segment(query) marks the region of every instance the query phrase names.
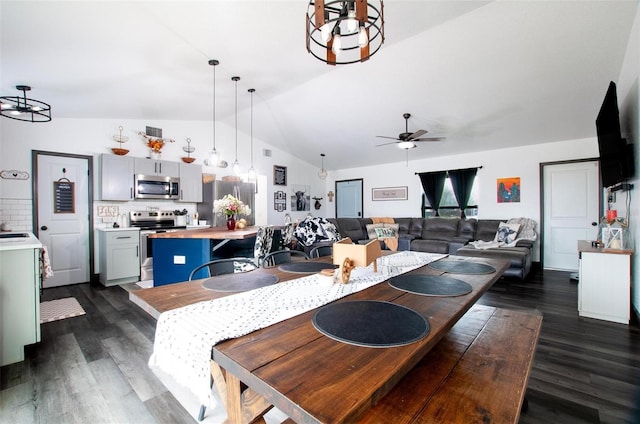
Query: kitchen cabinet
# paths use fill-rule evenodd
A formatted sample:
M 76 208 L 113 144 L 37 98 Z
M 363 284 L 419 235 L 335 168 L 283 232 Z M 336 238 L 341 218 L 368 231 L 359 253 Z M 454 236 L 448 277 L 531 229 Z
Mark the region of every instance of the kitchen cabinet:
M 604 249 L 592 247 L 588 241 L 579 241 L 580 262 L 579 269 L 578 300 L 578 310 L 580 316 L 628 324 L 630 317 L 631 277 L 631 263 L 632 251 Z
M 135 174 L 164 176 L 173 177 L 177 177 L 179 174 L 179 166 L 178 162 L 167 161 L 144 158 L 134 158 L 135 170 Z
M 179 163 L 180 193 L 179 201 L 184 202 L 191 202 L 195 203 L 202 202 L 203 198 L 202 173 L 202 166 L 200 165 L 183 163 Z
M 42 244 L 29 232 L 24 241 L 9 240 L 3 239 L 0 245 L 0 366 L 16 363 L 24 360 L 24 346 L 39 342 L 41 338 L 40 327 L 40 258 Z
M 99 247 L 100 251 L 99 258 L 99 264 L 100 268 L 99 281 L 106 286 L 111 286 L 119 284 L 139 281 L 140 273 L 140 259 L 139 230 L 135 229 L 130 229 L 113 230 L 105 229 L 99 231 L 100 242 Z
M 108 201 L 128 201 L 134 199 L 134 158 L 130 157 L 107 154 L 101 154 L 100 199 Z

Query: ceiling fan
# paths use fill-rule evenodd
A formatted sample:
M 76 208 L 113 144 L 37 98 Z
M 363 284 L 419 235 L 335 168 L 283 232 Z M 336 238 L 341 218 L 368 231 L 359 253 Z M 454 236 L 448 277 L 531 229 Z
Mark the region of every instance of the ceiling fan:
M 425 130 L 418 130 L 414 132 L 408 132 L 408 120 L 412 115 L 409 113 L 404 113 L 403 116 L 405 120 L 405 132 L 398 135 L 398 137 L 378 136 L 376 137 L 391 139 L 396 141 L 381 144 L 376 146 L 377 147 L 393 144 L 397 144 L 398 148 L 407 150 L 418 146 L 414 142 L 426 142 L 441 141 L 445 139 L 445 137 L 421 137 L 429 132 Z

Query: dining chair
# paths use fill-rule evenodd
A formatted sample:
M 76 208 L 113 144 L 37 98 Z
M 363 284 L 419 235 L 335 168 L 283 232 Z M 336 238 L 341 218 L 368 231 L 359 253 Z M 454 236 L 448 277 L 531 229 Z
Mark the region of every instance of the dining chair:
M 309 253 L 309 257 L 312 258 L 317 258 L 325 256 L 331 256 L 333 251 L 333 245 L 323 245 L 325 246 L 320 245 L 322 246 L 317 246 L 311 249 Z
M 270 268 L 280 264 L 292 262 L 292 257 L 295 256 L 304 257 L 305 261 L 311 258 L 305 252 L 294 250 L 279 250 L 270 253 L 265 256 L 262 260 L 261 265 L 262 268 Z
M 229 274 L 237 272 L 245 272 L 253 270 L 258 267 L 251 258 L 246 258 L 238 257 L 236 258 L 218 259 L 207 262 L 200 265 L 191 271 L 188 281 L 191 281 L 196 273 L 198 273 L 201 269 L 206 268 L 208 271 L 209 277 L 218 275 Z

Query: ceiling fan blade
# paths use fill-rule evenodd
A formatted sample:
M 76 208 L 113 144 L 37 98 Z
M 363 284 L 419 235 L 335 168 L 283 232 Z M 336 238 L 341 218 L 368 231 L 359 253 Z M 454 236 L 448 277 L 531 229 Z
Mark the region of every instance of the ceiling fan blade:
M 427 141 L 430 142 L 437 141 L 441 141 L 446 139 L 446 137 L 424 137 L 426 138 L 413 139 L 410 141 L 417 142 Z
M 408 142 L 410 140 L 418 139 L 417 138 L 427 133 L 427 131 L 425 130 L 417 130 L 417 131 L 409 135 L 407 138 Z
M 399 142 L 395 141 L 394 142 L 390 142 L 377 145 L 375 146 L 378 147 L 394 144 L 396 144 Z
M 375 137 L 382 138 L 383 138 L 395 140 L 400 140 L 396 137 L 382 136 L 377 136 Z

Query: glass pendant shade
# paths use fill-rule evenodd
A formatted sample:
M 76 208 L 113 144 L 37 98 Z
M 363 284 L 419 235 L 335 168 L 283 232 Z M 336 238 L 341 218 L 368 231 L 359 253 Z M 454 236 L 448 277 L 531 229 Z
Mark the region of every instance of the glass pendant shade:
M 215 148 L 209 152 L 207 160 L 207 165 L 210 166 L 216 166 L 219 162 L 219 157 L 218 153 Z
M 326 179 L 328 175 L 328 173 L 324 168 L 324 160 L 325 154 L 323 153 L 321 153 L 321 169 L 318 173 L 318 177 L 322 180 Z

